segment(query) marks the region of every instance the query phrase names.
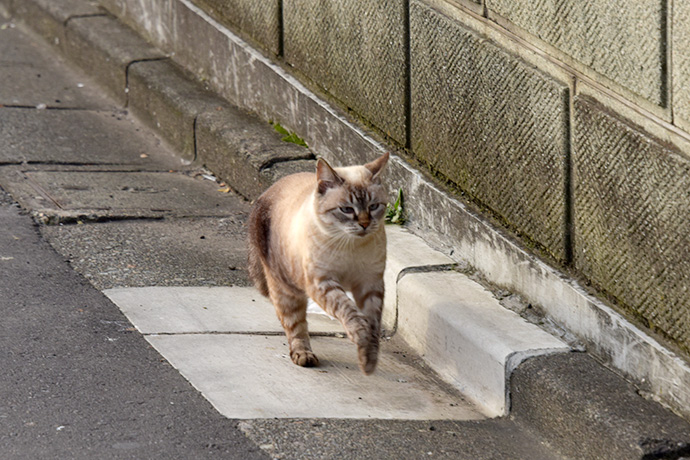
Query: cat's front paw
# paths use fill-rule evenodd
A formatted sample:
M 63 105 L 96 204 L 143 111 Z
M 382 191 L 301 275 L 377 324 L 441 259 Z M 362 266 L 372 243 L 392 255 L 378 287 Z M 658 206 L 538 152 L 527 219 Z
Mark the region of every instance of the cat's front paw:
M 313 352 L 309 350 L 300 350 L 298 351 L 291 351 L 290 354 L 292 361 L 299 366 L 304 367 L 315 367 L 319 365 L 319 360 Z
M 372 338 L 367 345 L 362 347 L 358 346 L 358 350 L 359 366 L 362 372 L 366 375 L 372 374 L 375 370 L 377 365 L 379 348 L 378 340 Z
M 378 335 L 369 330 L 362 330 L 357 333 L 355 343 L 357 345 L 359 364 L 360 370 L 366 375 L 372 374 L 375 370 L 377 365 L 379 348 L 379 339 Z

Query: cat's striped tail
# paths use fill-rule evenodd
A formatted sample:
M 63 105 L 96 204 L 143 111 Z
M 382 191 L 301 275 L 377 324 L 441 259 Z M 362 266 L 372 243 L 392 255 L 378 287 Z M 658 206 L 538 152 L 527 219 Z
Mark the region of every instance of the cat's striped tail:
M 256 202 L 249 217 L 248 230 L 248 269 L 250 277 L 256 287 L 262 295 L 268 297 L 269 293 L 264 267 L 267 262 L 267 257 L 269 249 L 270 227 L 270 204 L 260 196 Z

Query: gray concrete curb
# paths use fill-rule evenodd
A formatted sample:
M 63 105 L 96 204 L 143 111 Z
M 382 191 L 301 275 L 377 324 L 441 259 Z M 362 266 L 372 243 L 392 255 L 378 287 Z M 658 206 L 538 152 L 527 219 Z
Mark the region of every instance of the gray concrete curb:
M 311 153 L 300 147 L 284 143 L 268 124 L 214 97 L 211 92 L 194 83 L 161 52 L 152 48 L 110 16 L 90 12 L 86 17 L 80 8 L 81 2 L 65 1 L 59 15 L 42 5 L 52 2 L 41 0 L 24 0 L 20 5 L 4 0 L 10 11 L 54 43 L 56 38 L 62 52 L 89 71 L 93 62 L 102 62 L 118 78 L 104 77 L 100 81 L 161 135 L 178 148 L 187 159 L 209 164 L 212 169 L 234 164 L 223 173 L 237 190 L 250 199 L 279 176 L 305 167 L 312 168 Z M 449 269 L 447 256 L 426 254 L 429 260 L 407 262 L 396 255 L 391 251 L 391 264 L 399 268 L 394 285 L 398 290 L 397 303 L 396 314 L 386 317 L 387 327 L 396 330 L 432 362 L 457 361 L 448 357 L 449 338 L 456 351 L 475 345 L 474 363 L 457 369 L 456 375 L 476 377 L 476 387 L 492 383 L 487 411 L 501 415 L 512 405 L 521 413 L 527 413 L 530 406 L 540 404 L 540 400 L 531 400 L 519 392 L 513 394 L 512 402 L 506 399 L 507 383 L 522 360 L 548 352 L 568 350 L 565 345 L 505 309 L 482 287 L 455 272 L 441 274 L 415 273 L 415 267 L 424 270 Z M 684 393 L 677 390 L 687 378 L 682 362 L 600 303 L 581 292 L 577 286 L 561 279 L 557 273 L 518 248 L 455 201 L 439 202 L 439 191 L 398 159 L 394 159 L 391 172 L 394 180 L 415 182 L 416 197 L 423 207 L 433 202 L 437 214 L 456 212 L 458 205 L 471 221 L 472 238 L 463 240 L 462 248 L 474 241 L 472 261 L 490 254 L 501 256 L 491 258 L 492 271 L 506 272 L 507 267 L 518 267 L 514 277 L 528 264 L 526 281 L 541 286 L 541 297 L 560 289 L 569 293 L 554 296 L 560 302 L 565 297 L 571 301 L 558 308 L 586 305 L 580 315 L 600 316 L 598 323 L 614 323 L 630 337 L 635 337 L 633 351 L 645 357 L 656 356 L 655 368 L 640 371 L 644 376 L 667 365 L 678 374 L 670 387 L 674 392 L 671 399 L 683 402 Z M 483 325 L 472 322 L 478 315 L 461 304 L 471 290 L 482 297 L 496 313 L 506 321 L 505 329 L 495 329 L 495 321 Z M 126 42 L 112 46 L 86 29 L 89 24 L 112 31 L 111 37 L 127 37 Z M 535 388 L 549 388 L 538 368 L 524 374 L 522 385 L 531 385 Z M 513 334 L 526 336 L 544 335 L 537 345 L 515 344 Z M 468 369 L 485 367 L 491 361 L 499 370 L 492 379 Z M 621 437 L 620 427 L 610 426 L 601 438 L 616 439 Z M 587 380 L 586 368 L 574 364 L 571 370 L 583 382 Z M 483 397 L 468 384 L 460 384 L 470 395 L 480 401 Z M 248 133 L 239 146 L 228 141 L 241 133 Z M 601 346 L 616 349 L 621 334 L 613 334 L 613 342 Z M 444 377 L 452 381 L 457 378 L 444 370 L 441 364 L 436 366 Z M 453 290 L 460 283 L 466 283 L 467 290 L 459 293 Z M 364 140 L 375 150 L 382 147 L 369 138 Z M 654 379 L 659 381 L 670 372 L 652 374 Z M 540 430 L 556 430 L 548 422 L 541 425 Z M 606 400 L 596 410 L 607 413 Z M 542 363 L 548 367 L 548 361 L 531 360 L 527 363 Z M 453 283 L 443 282 L 444 277 L 454 277 Z M 421 319 L 434 319 L 422 325 Z M 636 363 L 647 365 L 641 357 Z M 580 417 L 582 412 L 575 411 L 573 416 Z M 472 338 L 477 330 L 484 331 Z M 423 196 L 431 196 L 425 203 Z
M 463 274 L 454 271 L 426 272 L 417 273 L 413 271 L 399 278 L 397 283 L 398 333 L 415 350 L 445 379 L 455 384 L 471 399 L 477 402 L 492 416 L 504 416 L 509 412 L 511 398 L 508 382 L 513 372 L 523 360 L 543 354 L 562 353 L 571 351 L 568 345 L 500 305 L 497 299 L 487 290 Z
M 528 360 L 515 371 L 511 381 L 513 400 L 512 415 L 544 436 L 547 442 L 557 451 L 567 458 L 590 459 L 677 459 L 690 457 L 690 425 L 656 403 L 640 397 L 636 388 L 583 353 L 572 353 L 539 357 Z

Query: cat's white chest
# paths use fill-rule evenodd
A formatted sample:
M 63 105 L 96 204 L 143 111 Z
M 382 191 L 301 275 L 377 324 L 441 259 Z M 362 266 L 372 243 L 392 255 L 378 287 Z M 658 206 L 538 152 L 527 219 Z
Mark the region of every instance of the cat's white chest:
M 349 287 L 371 281 L 374 277 L 380 277 L 385 267 L 385 236 L 376 236 L 366 243 L 360 245 L 354 244 L 345 246 L 329 251 L 322 251 L 317 249 L 318 254 L 313 255 L 320 259 L 319 267 L 345 286 Z

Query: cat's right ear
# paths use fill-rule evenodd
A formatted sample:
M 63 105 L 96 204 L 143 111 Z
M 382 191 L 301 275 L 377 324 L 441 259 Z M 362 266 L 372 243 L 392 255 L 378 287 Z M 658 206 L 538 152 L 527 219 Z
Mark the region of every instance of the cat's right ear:
M 318 191 L 319 194 L 323 194 L 330 188 L 342 185 L 343 180 L 335 171 L 323 158 L 319 158 L 317 162 L 316 173 L 317 171 Z

